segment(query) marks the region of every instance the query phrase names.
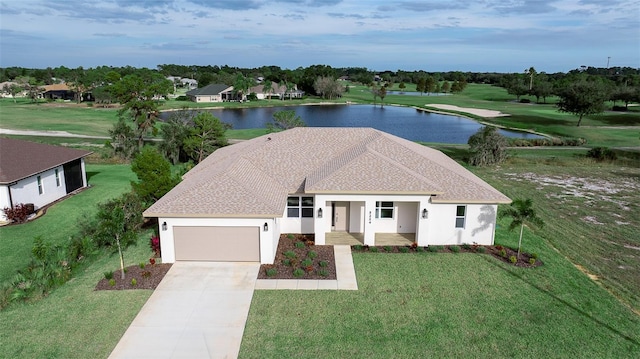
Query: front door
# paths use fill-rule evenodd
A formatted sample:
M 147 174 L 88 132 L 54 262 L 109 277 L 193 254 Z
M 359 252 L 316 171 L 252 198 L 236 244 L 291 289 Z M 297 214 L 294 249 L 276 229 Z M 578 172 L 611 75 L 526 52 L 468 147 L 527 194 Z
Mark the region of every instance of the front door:
M 332 227 L 334 231 L 347 231 L 348 233 L 349 227 L 349 202 L 333 202 L 332 205 L 333 218 L 332 219 Z

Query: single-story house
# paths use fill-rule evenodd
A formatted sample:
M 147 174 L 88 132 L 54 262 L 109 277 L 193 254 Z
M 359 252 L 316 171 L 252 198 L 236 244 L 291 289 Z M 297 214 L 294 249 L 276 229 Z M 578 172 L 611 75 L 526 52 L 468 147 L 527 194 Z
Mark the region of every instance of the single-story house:
M 233 99 L 233 86 L 229 86 L 224 84 L 210 84 L 204 87 L 191 90 L 186 93 L 190 100 L 196 102 L 220 102 L 227 101 Z
M 84 158 L 93 152 L 8 138 L 0 138 L 0 220 L 7 220 L 2 209 L 11 208 L 18 204 L 34 204 L 34 209 L 36 210 L 64 197 L 71 192 L 87 186 L 87 181 Z
M 376 245 L 376 233 L 411 233 L 419 246 L 462 244 L 493 245 L 497 205 L 511 203 L 510 199 L 439 151 L 371 128 L 318 128 L 302 127 L 263 136 L 218 149 L 185 175 L 179 184 L 144 212 L 144 217 L 158 217 L 163 263 L 186 260 L 231 261 L 258 261 L 264 264 L 273 263 L 281 233 L 315 234 L 315 244 L 324 245 L 327 234 L 337 231 L 361 234 L 365 245 Z
M 264 90 L 264 83 L 250 88 L 248 93 L 255 93 L 258 100 L 268 99 L 268 97 L 282 99 L 286 98 L 293 99 L 299 99 L 303 97 L 305 91 L 298 90 L 295 84 L 292 89 L 288 90 L 286 86 L 284 85 L 273 82 L 271 82 L 271 90 L 269 93 Z
M 43 86 L 42 97 L 48 99 L 55 100 L 59 99 L 66 100 L 73 100 L 75 97 L 75 92 L 70 89 L 67 84 L 53 84 L 51 85 L 47 85 Z

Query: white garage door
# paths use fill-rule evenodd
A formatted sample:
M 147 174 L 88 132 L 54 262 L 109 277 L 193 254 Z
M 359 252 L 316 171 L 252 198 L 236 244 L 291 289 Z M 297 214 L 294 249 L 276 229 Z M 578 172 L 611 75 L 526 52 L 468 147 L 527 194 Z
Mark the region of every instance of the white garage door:
M 189 226 L 187 227 L 174 227 L 174 231 L 175 259 L 185 261 L 260 261 L 259 231 L 261 227 L 207 227 Z

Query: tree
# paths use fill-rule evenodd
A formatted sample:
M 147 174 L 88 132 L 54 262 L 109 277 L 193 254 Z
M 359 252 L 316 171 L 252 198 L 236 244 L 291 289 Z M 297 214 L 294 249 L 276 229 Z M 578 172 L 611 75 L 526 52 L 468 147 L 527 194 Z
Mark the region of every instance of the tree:
M 525 73 L 530 77 L 529 82 L 529 92 L 530 90 L 530 93 L 533 88 L 533 83 L 534 77 L 537 73 L 534 67 L 531 67 L 527 70 L 525 70 Z
M 94 234 L 100 243 L 115 245 L 118 251 L 120 262 L 121 274 L 121 278 L 125 279 L 123 249 L 129 245 L 135 243 L 137 239 L 137 232 L 141 227 L 143 222 L 142 217 L 142 213 L 144 209 L 140 204 L 141 202 L 134 193 L 130 192 L 118 198 L 109 201 L 98 206 L 97 222 Z
M 517 101 L 520 101 L 520 97 L 529 93 L 529 90 L 527 86 L 524 82 L 524 79 L 521 74 L 508 74 L 510 75 L 505 75 L 502 86 L 506 89 L 508 94 L 515 95 Z
M 470 151 L 471 155 L 469 159 L 469 164 L 475 166 L 487 166 L 501 163 L 505 160 L 507 156 L 506 152 L 507 142 L 506 138 L 498 133 L 497 128 L 492 126 L 484 126 L 468 139 L 468 143 L 470 147 Z
M 520 233 L 518 247 L 517 258 L 519 259 L 523 234 L 524 225 L 533 225 L 540 228 L 544 226 L 543 220 L 537 216 L 533 207 L 531 199 L 521 200 L 523 199 L 515 199 L 509 207 L 499 212 L 499 218 L 510 217 L 512 220 L 509 226 L 510 231 L 520 226 Z
M 4 85 L 2 90 L 6 93 L 11 95 L 14 101 L 15 104 L 16 102 L 15 96 L 22 91 L 22 88 L 18 85 L 14 83 L 12 84 L 6 84 Z
M 263 94 L 264 92 L 267 96 L 267 100 L 271 98 L 271 94 L 273 91 L 272 82 L 270 81 L 265 81 L 264 85 L 263 86 Z
M 406 87 L 406 86 L 404 82 L 402 82 L 399 84 L 399 88 L 401 92 L 404 92 L 404 90 Z
M 371 86 L 371 92 L 373 96 L 374 107 L 376 104 L 377 98 L 379 94 L 379 90 L 375 82 Z
M 185 148 L 191 157 L 198 163 L 200 162 L 215 150 L 228 144 L 225 136 L 225 132 L 230 126 L 222 122 L 217 118 L 208 112 L 202 112 L 193 118 L 194 126 L 190 131 L 189 137 L 185 141 Z
M 640 101 L 638 94 L 640 93 L 640 89 L 637 87 L 633 87 L 624 85 L 622 86 L 618 86 L 614 88 L 610 98 L 614 103 L 614 107 L 616 101 L 621 101 L 625 104 L 625 108 L 628 109 L 628 104 L 636 101 Z
M 449 92 L 451 88 L 450 85 L 451 84 L 447 81 L 444 81 L 441 88 L 442 92 L 445 93 Z
M 236 76 L 233 87 L 237 98 L 240 101 L 244 101 L 249 93 L 249 89 L 254 81 L 246 77 L 239 72 Z
M 133 130 L 123 118 L 119 118 L 109 133 L 112 140 L 112 144 L 115 153 L 126 159 L 130 159 L 137 150 L 136 137 Z
M 122 104 L 122 108 L 118 111 L 121 118 L 127 116 L 135 123 L 136 127 L 135 131 L 138 139 L 138 149 L 141 150 L 144 144 L 144 136 L 151 131 L 153 135 L 157 134 L 155 123 L 159 115 L 159 105 L 158 100 L 170 93 L 173 89 L 173 83 L 157 73 L 148 70 L 135 74 L 127 75 L 111 86 L 110 91 L 116 100 Z
M 186 153 L 184 147 L 185 140 L 189 135 L 190 128 L 188 122 L 194 117 L 195 111 L 185 108 L 181 110 L 174 111 L 166 122 L 162 125 L 160 130 L 163 141 L 160 144 L 160 149 L 162 152 L 174 165 L 179 163 L 181 158 L 186 158 Z
M 609 97 L 608 92 L 604 85 L 599 81 L 588 81 L 584 78 L 564 85 L 559 91 L 558 95 L 560 99 L 557 104 L 558 110 L 561 112 L 570 113 L 579 117 L 577 125 L 579 127 L 584 116 L 589 115 L 598 114 L 604 111 L 604 103 Z
M 421 96 L 426 90 L 426 79 L 422 77 L 418 80 L 418 81 L 416 85 L 416 91 L 421 93 Z
M 536 102 L 539 102 L 540 97 L 544 98 L 543 99 L 543 103 L 546 103 L 546 98 L 553 94 L 553 86 L 548 80 L 542 79 L 539 75 L 538 79 L 534 85 L 532 90 L 529 94 L 536 96 Z
M 434 91 L 435 86 L 436 82 L 434 78 L 431 76 L 427 76 L 425 80 L 424 91 L 425 92 L 427 92 L 427 94 L 433 93 Z
M 131 182 L 132 189 L 143 202 L 148 203 L 156 201 L 173 188 L 179 181 L 177 178 L 172 175 L 170 164 L 154 147 L 149 146 L 145 146 L 139 154 L 137 154 L 131 164 L 131 168 L 138 178 L 137 182 Z
M 325 99 L 332 99 L 335 97 L 339 97 L 344 93 L 344 89 L 338 81 L 332 77 L 318 77 L 313 85 L 315 92 Z
M 378 96 L 380 97 L 381 101 L 381 108 L 383 107 L 383 103 L 384 99 L 385 98 L 387 93 L 386 88 L 385 86 L 381 86 L 379 90 L 378 91 Z
M 278 111 L 273 114 L 273 123 L 267 123 L 266 127 L 269 133 L 282 131 L 296 127 L 305 127 L 306 125 L 300 116 L 296 115 L 295 110 L 281 110 L 283 111 Z

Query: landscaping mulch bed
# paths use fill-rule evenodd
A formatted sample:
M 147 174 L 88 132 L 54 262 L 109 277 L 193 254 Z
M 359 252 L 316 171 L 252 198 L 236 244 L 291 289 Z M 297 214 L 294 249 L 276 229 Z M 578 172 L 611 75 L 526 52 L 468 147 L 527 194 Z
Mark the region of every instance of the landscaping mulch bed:
M 300 234 L 284 234 L 281 235 L 274 262 L 274 264 L 265 264 L 261 265 L 257 279 L 309 279 L 332 280 L 336 279 L 335 259 L 333 246 L 329 245 L 314 245 L 314 237 L 311 233 L 306 235 Z M 312 263 L 308 266 L 303 266 L 303 261 L 308 258 Z M 316 252 L 315 258 L 310 258 L 309 252 Z M 303 275 L 298 276 L 294 275 L 295 269 L 299 269 L 298 273 Z M 326 262 L 326 266 L 322 267 L 320 262 Z M 275 271 L 275 273 L 267 274 L 268 270 Z M 285 255 L 289 252 L 289 256 Z
M 517 254 L 517 250 L 499 245 L 493 246 L 465 245 L 461 246 L 452 245 L 446 246 L 441 246 L 435 245 L 427 247 L 420 247 L 414 244 L 410 246 L 375 246 L 359 245 L 351 246 L 352 252 L 390 253 L 469 253 L 488 254 L 506 263 L 521 267 L 525 267 L 529 268 L 544 265 L 537 257 L 534 261 L 530 260 L 535 257 L 535 255 L 521 251 L 519 260 Z M 513 256 L 517 260 L 514 262 L 510 261 Z
M 126 267 L 125 279 L 121 280 L 121 273 L 120 269 L 114 270 L 113 275 L 114 285 L 110 284 L 108 279 L 102 278 L 95 287 L 95 290 L 116 290 L 139 289 L 155 289 L 169 270 L 172 264 L 167 263 L 165 264 L 146 264 L 144 268 L 141 268 L 137 265 Z M 133 279 L 135 279 L 136 283 L 135 285 L 131 284 Z

